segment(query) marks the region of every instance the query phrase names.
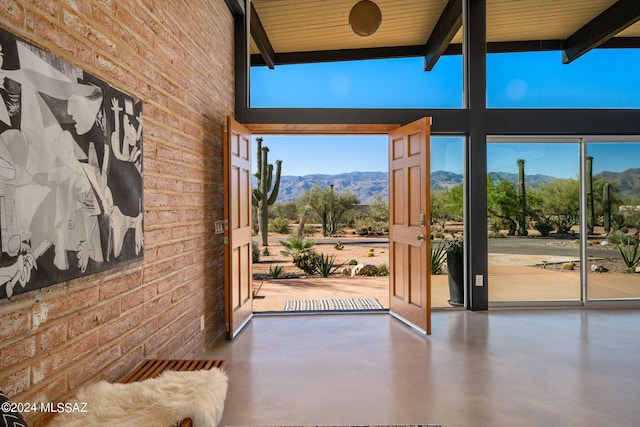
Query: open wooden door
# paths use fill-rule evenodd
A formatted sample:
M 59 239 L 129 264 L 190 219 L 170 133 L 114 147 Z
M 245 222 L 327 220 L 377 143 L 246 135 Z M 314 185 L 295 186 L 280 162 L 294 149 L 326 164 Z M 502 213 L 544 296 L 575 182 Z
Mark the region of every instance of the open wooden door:
M 389 132 L 389 222 L 390 290 L 390 313 L 409 325 L 426 334 L 431 333 L 430 245 L 430 191 L 429 166 L 430 118 L 424 118 Z
M 224 129 L 224 217 L 226 221 L 225 234 L 225 308 L 227 339 L 233 339 L 249 321 L 253 314 L 251 249 L 252 239 L 251 216 L 251 164 L 250 153 L 251 145 L 251 133 L 231 117 L 227 117 Z

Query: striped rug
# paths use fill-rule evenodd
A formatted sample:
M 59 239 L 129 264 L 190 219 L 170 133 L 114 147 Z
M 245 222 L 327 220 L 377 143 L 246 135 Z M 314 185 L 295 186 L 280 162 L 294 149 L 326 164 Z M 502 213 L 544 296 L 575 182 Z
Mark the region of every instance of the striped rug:
M 307 311 L 344 311 L 379 310 L 384 309 L 377 299 L 373 298 L 354 298 L 350 299 L 325 299 L 303 300 L 289 300 L 285 301 L 284 312 Z

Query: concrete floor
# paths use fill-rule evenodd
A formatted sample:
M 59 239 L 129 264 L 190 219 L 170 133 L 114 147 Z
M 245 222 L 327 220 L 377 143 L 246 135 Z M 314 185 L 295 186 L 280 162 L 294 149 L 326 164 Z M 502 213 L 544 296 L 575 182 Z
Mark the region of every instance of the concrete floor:
M 433 313 L 433 334 L 427 337 L 421 336 L 387 314 L 298 315 L 256 316 L 233 342 L 218 342 L 208 349 L 204 357 L 229 360 L 230 383 L 222 425 L 354 425 L 436 423 L 448 427 L 465 426 L 637 426 L 640 419 L 640 339 L 640 310 L 493 310 L 488 312 L 442 311 Z

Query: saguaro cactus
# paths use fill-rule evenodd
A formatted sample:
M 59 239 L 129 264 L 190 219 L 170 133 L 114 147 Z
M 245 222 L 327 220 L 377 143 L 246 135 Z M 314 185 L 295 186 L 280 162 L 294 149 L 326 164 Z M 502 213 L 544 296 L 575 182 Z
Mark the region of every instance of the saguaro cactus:
M 274 204 L 278 195 L 281 172 L 281 160 L 276 160 L 276 166 L 275 181 L 273 178 L 273 165 L 268 163 L 268 147 L 262 147 L 263 138 L 259 137 L 256 139 L 257 145 L 257 171 L 255 175 L 258 181 L 258 186 L 252 190 L 252 205 L 257 208 L 259 230 L 261 235 L 263 246 L 268 246 L 268 207 Z
M 528 236 L 527 225 L 527 221 L 525 183 L 525 173 L 524 169 L 525 161 L 524 159 L 517 159 L 518 169 L 518 217 L 519 229 L 518 234 L 521 236 Z
M 586 159 L 586 175 L 587 173 L 586 181 L 587 203 L 587 234 L 593 234 L 595 222 L 594 196 L 593 191 L 593 157 L 589 155 Z
M 610 184 L 606 182 L 603 186 L 603 214 L 604 230 L 606 234 L 610 234 L 611 224 L 611 211 L 610 188 Z

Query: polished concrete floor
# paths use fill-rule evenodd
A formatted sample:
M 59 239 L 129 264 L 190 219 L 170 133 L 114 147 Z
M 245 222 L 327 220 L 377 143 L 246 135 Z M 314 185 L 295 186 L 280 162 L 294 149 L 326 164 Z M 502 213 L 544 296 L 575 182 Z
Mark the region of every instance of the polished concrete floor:
M 218 342 L 206 351 L 205 357 L 228 359 L 230 384 L 221 425 L 352 425 L 434 423 L 447 427 L 464 426 L 640 426 L 640 310 L 494 310 L 486 312 L 446 311 L 433 313 L 433 334 L 425 338 L 387 314 L 289 315 L 256 317 L 233 342 Z

